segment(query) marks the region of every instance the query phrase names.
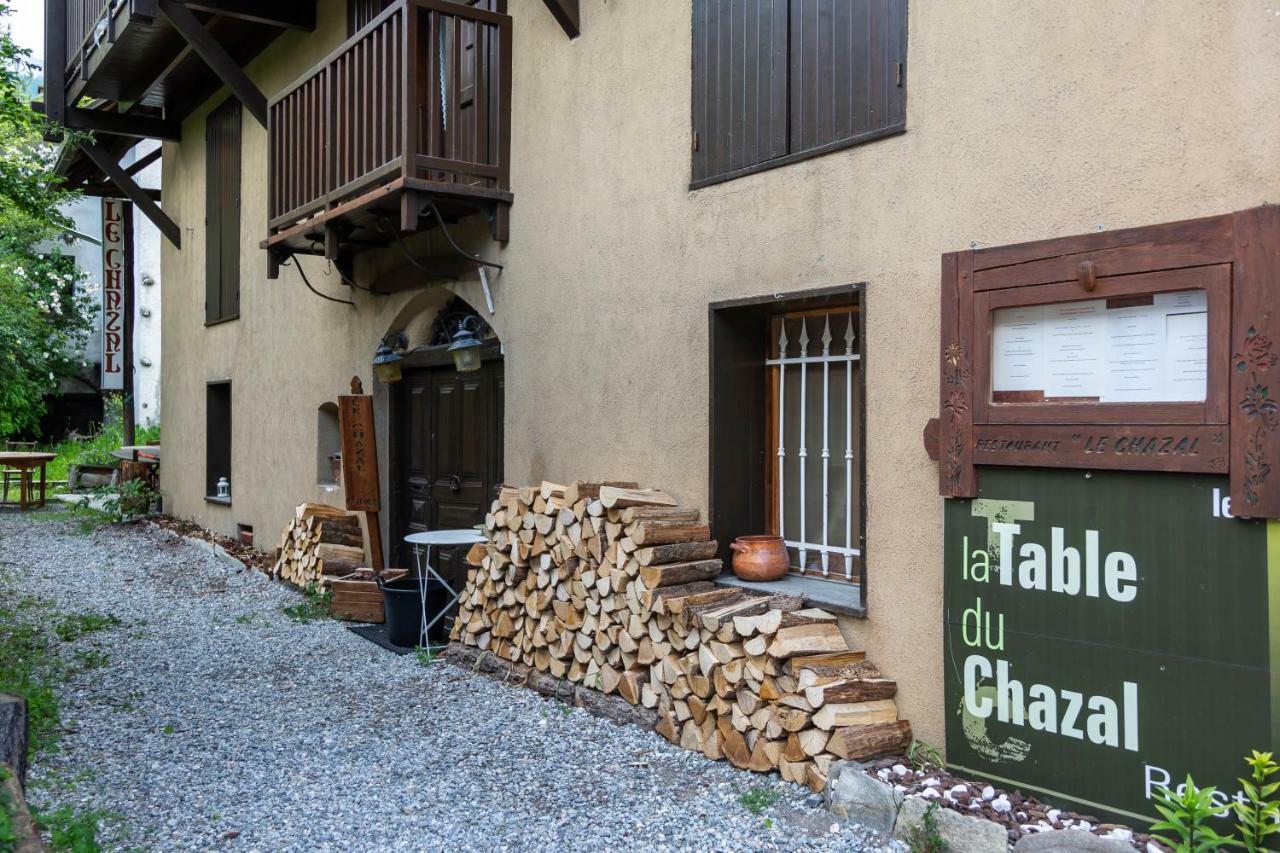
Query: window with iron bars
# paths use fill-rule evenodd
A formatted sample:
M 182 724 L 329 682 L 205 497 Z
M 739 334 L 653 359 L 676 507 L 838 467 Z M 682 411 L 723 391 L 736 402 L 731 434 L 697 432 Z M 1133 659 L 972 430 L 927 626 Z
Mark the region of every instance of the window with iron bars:
M 860 580 L 863 555 L 863 363 L 859 305 L 849 307 L 786 313 L 772 318 L 766 365 L 769 387 L 767 447 L 772 455 L 768 477 L 770 529 L 785 540 L 794 574 L 854 584 Z

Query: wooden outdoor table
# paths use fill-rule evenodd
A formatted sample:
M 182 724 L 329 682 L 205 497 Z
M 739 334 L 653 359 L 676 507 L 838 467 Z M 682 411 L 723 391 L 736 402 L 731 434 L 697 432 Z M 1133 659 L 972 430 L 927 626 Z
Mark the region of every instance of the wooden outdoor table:
M 51 453 L 4 451 L 0 453 L 0 468 L 8 467 L 19 469 L 19 500 L 16 505 L 21 512 L 30 508 L 46 506 L 46 464 L 55 459 L 56 455 Z M 34 500 L 31 493 L 33 485 L 31 473 L 37 466 L 40 470 L 39 491 L 38 501 Z M 13 505 L 4 494 L 3 505 Z

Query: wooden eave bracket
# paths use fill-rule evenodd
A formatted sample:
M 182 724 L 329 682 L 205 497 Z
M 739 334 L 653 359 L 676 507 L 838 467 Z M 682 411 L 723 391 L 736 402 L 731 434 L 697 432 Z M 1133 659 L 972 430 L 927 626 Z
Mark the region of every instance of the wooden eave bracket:
M 580 35 L 580 7 L 579 0 L 544 0 L 545 4 L 560 25 L 571 39 L 576 38 Z
M 159 0 L 159 10 L 174 28 L 235 96 L 263 127 L 267 128 L 267 99 L 237 63 L 205 28 L 187 6 L 174 0 Z
M 110 180 L 157 228 L 175 248 L 181 249 L 181 236 L 179 227 L 160 207 L 147 191 L 140 187 L 112 155 L 94 142 L 80 141 L 79 146 L 84 152 L 107 176 Z

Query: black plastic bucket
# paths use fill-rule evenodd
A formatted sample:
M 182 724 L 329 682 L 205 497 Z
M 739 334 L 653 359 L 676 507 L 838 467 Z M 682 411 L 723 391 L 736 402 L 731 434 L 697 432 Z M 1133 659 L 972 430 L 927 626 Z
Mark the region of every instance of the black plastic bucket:
M 419 580 L 415 578 L 403 578 L 389 582 L 378 581 L 383 595 L 386 632 L 391 644 L 403 647 L 416 647 L 421 643 L 422 607 Z M 443 583 L 429 577 L 426 581 L 426 620 L 429 622 L 449 606 L 451 596 Z M 429 629 L 428 638 L 431 643 L 444 643 L 446 638 L 446 622 L 450 621 L 447 616 L 439 619 Z

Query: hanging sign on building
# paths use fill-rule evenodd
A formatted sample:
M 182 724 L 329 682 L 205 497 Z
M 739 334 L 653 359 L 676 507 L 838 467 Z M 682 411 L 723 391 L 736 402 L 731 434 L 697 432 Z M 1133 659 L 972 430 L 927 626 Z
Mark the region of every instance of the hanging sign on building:
M 102 346 L 100 388 L 104 390 L 124 390 L 125 284 L 124 280 L 125 270 L 124 209 L 126 202 L 120 199 L 104 198 L 102 204 L 103 237 L 102 244 L 103 270 L 101 300 L 101 328 Z
M 1220 805 L 1235 797 L 1250 749 L 1271 750 L 1278 727 L 1270 648 L 1279 640 L 1280 608 L 1268 606 L 1280 593 L 1280 522 L 1232 518 L 1228 477 L 1204 474 L 989 467 L 978 472 L 978 498 L 945 503 L 945 675 L 948 762 L 960 769 L 1098 816 L 1140 825 L 1155 819 L 1153 800 L 1160 785 L 1178 786 L 1190 773 L 1200 786 L 1217 786 Z

